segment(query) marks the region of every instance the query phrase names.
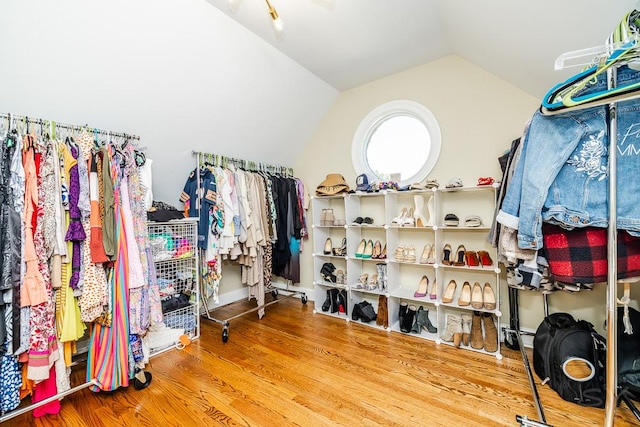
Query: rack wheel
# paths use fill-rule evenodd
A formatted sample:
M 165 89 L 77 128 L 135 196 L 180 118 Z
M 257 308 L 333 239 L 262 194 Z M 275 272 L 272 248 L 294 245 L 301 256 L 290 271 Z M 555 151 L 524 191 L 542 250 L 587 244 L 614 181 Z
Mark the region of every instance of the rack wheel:
M 504 345 L 508 348 L 512 350 L 518 350 L 520 349 L 516 334 L 514 331 L 506 330 L 504 332 Z
M 228 330 L 228 326 L 224 326 L 222 332 L 222 342 L 225 343 L 228 341 L 229 332 Z
M 308 301 L 308 300 L 307 296 L 303 294 L 301 297 L 301 300 L 302 304 L 306 305 Z
M 272 289 L 271 295 L 272 293 L 272 297 L 276 298 L 278 295 L 278 291 L 279 290 L 275 289 L 273 291 Z

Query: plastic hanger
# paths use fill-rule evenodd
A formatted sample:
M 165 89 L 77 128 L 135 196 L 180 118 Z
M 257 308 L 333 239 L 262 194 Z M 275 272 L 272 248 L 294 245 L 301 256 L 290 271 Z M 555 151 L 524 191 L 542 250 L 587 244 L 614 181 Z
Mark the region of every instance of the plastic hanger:
M 562 109 L 565 107 L 575 107 L 591 101 L 602 100 L 606 102 L 608 97 L 640 88 L 640 82 L 636 82 L 626 85 L 580 96 L 575 97 L 576 93 L 583 89 L 608 70 L 615 66 L 621 65 L 627 63 L 631 60 L 638 59 L 638 46 L 634 40 L 626 44 L 621 48 L 615 51 L 606 61 L 603 65 L 596 65 L 572 77 L 560 85 L 557 85 L 548 92 L 543 99 L 542 106 L 548 110 Z
M 574 97 L 578 92 L 589 84 L 596 81 L 599 76 L 617 66 L 627 64 L 633 68 L 639 57 L 640 39 L 638 32 L 640 21 L 639 0 L 635 9 L 626 14 L 609 38 L 609 43 L 604 45 L 565 53 L 556 58 L 555 70 L 581 65 L 591 65 L 587 69 L 560 84 L 555 86 L 544 96 L 540 110 L 545 115 L 557 114 L 568 110 L 588 108 L 609 103 L 615 100 L 639 98 L 640 81 L 585 95 Z M 584 58 L 589 58 L 588 63 L 576 61 Z

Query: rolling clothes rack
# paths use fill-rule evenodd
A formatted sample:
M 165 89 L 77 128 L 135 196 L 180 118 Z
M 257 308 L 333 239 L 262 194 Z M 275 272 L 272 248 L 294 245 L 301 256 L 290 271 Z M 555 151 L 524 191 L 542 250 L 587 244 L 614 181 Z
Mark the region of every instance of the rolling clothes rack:
M 14 126 L 23 125 L 28 133 L 30 126 L 35 125 L 40 126 L 40 130 L 41 134 L 48 133 L 54 139 L 58 130 L 63 130 L 73 132 L 89 131 L 95 135 L 104 135 L 111 136 L 128 140 L 140 140 L 139 136 L 129 134 L 120 132 L 113 132 L 96 128 L 89 127 L 88 125 L 80 126 L 61 123 L 51 120 L 11 114 L 12 113 L 0 113 L 0 120 L 8 120 L 8 131 Z M 4 422 L 15 417 L 34 410 L 49 403 L 89 387 L 96 388 L 100 385 L 98 379 L 94 378 L 83 383 L 39 401 L 7 412 L 0 416 L 0 423 Z M 1 125 L 4 126 L 4 121 Z
M 609 162 L 608 166 L 609 182 L 607 242 L 607 299 L 606 308 L 607 338 L 605 412 L 604 426 L 609 427 L 614 425 L 616 409 L 620 399 L 627 404 L 636 418 L 640 419 L 640 413 L 632 402 L 623 395 L 618 400 L 617 389 L 617 305 L 628 303 L 629 281 L 623 281 L 625 288 L 625 297 L 621 300 L 617 298 L 617 194 L 618 114 L 618 101 L 640 98 L 640 91 L 636 89 L 616 96 L 596 98 L 595 102 L 584 99 L 584 103 L 578 102 L 560 111 L 606 105 L 608 113 L 607 132 L 609 139 Z M 627 14 L 607 41 L 607 45 L 593 49 L 586 49 L 561 55 L 556 61 L 556 69 L 564 68 L 566 60 L 590 55 L 593 61 L 593 54 L 610 55 L 606 63 L 607 90 L 611 91 L 617 88 L 617 74 L 619 67 L 626 63 L 627 58 L 618 64 L 614 58 L 609 62 L 614 49 L 630 47 L 619 45 L 628 43 L 631 38 L 632 55 L 637 58 L 639 36 L 637 32 L 640 21 L 640 1 L 633 10 Z M 522 422 L 522 426 L 546 426 L 542 410 L 524 351 L 523 355 L 539 414 L 543 423 L 528 420 L 524 417 L 516 416 L 517 421 Z M 548 303 L 545 295 L 544 306 L 546 318 L 548 314 Z M 518 326 L 516 332 L 520 348 L 522 343 Z M 556 112 L 541 108 L 543 114 L 556 114 Z
M 272 165 L 241 159 L 234 158 L 205 152 L 192 151 L 192 154 L 196 156 L 196 179 L 198 189 L 201 185 L 200 166 L 208 164 L 225 168 L 231 165 L 244 170 L 269 173 L 282 175 L 288 177 L 294 177 L 293 169 L 284 166 Z M 253 308 L 224 319 L 219 319 L 212 316 L 211 313 L 225 306 L 221 306 L 213 309 L 208 308 L 208 296 L 205 288 L 204 277 L 206 270 L 203 265 L 199 282 L 201 303 L 204 309 L 201 314 L 207 319 L 222 325 L 222 333 L 221 338 L 224 343 L 228 342 L 229 334 L 230 321 L 234 320 L 247 314 L 256 312 L 263 313 L 265 308 L 284 299 L 275 299 L 269 302 L 261 304 Z M 287 280 L 286 287 L 281 287 L 271 286 L 270 292 L 273 298 L 277 298 L 280 290 L 285 291 L 284 300 L 299 294 L 303 304 L 306 304 L 308 300 L 305 292 L 291 289 L 292 280 Z M 196 209 L 200 217 L 201 201 L 201 195 L 196 200 Z M 206 262 L 203 255 L 204 250 L 199 249 L 202 264 Z M 238 301 L 234 301 L 228 304 L 231 304 Z

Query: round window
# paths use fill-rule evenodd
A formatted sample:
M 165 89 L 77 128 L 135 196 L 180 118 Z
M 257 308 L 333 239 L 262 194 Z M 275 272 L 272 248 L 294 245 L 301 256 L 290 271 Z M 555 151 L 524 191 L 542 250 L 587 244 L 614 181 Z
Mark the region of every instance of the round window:
M 426 107 L 412 101 L 402 100 L 383 104 L 372 111 L 363 119 L 355 133 L 352 148 L 352 161 L 357 174 L 365 173 L 372 181 L 382 181 L 391 180 L 396 181 L 402 186 L 421 181 L 431 172 L 438 159 L 441 143 L 440 128 L 433 114 Z

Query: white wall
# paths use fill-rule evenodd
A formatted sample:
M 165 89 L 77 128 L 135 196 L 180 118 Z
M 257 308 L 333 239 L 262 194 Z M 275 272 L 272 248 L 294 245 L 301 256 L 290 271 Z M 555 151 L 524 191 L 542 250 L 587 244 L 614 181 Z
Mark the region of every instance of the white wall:
M 72 124 L 85 124 L 102 129 L 140 135 L 154 163 L 154 198 L 180 207 L 178 198 L 189 171 L 196 165 L 192 149 L 290 167 L 320 120 L 337 95 L 337 91 L 251 33 L 204 0 L 117 0 L 106 2 L 75 0 L 5 0 L 0 7 L 0 111 Z
M 408 99 L 421 103 L 431 110 L 439 122 L 442 132 L 442 148 L 440 158 L 430 177 L 438 180 L 442 186 L 453 176 L 459 176 L 466 185 L 473 185 L 480 176 L 502 177 L 497 159 L 523 131 L 525 124 L 539 105 L 539 100 L 493 75 L 457 56 L 450 56 L 344 92 L 339 97 L 318 128 L 295 165 L 296 172 L 306 183 L 311 194 L 328 173 L 341 173 L 353 188 L 356 175 L 351 162 L 351 146 L 354 133 L 359 123 L 372 109 L 386 102 L 399 99 Z M 559 294 L 549 297 L 550 311 L 570 311 L 579 318 L 590 320 L 601 330 L 605 311 L 605 286 L 597 286 L 593 292 L 584 292 L 578 295 Z M 520 321 L 523 328 L 535 329 L 543 317 L 543 299 L 538 293 L 520 292 Z M 312 242 L 308 241 L 302 256 L 302 286 L 311 289 L 313 279 Z M 501 322 L 509 324 L 509 308 L 506 284 L 501 289 L 502 298 L 501 309 L 504 315 Z

